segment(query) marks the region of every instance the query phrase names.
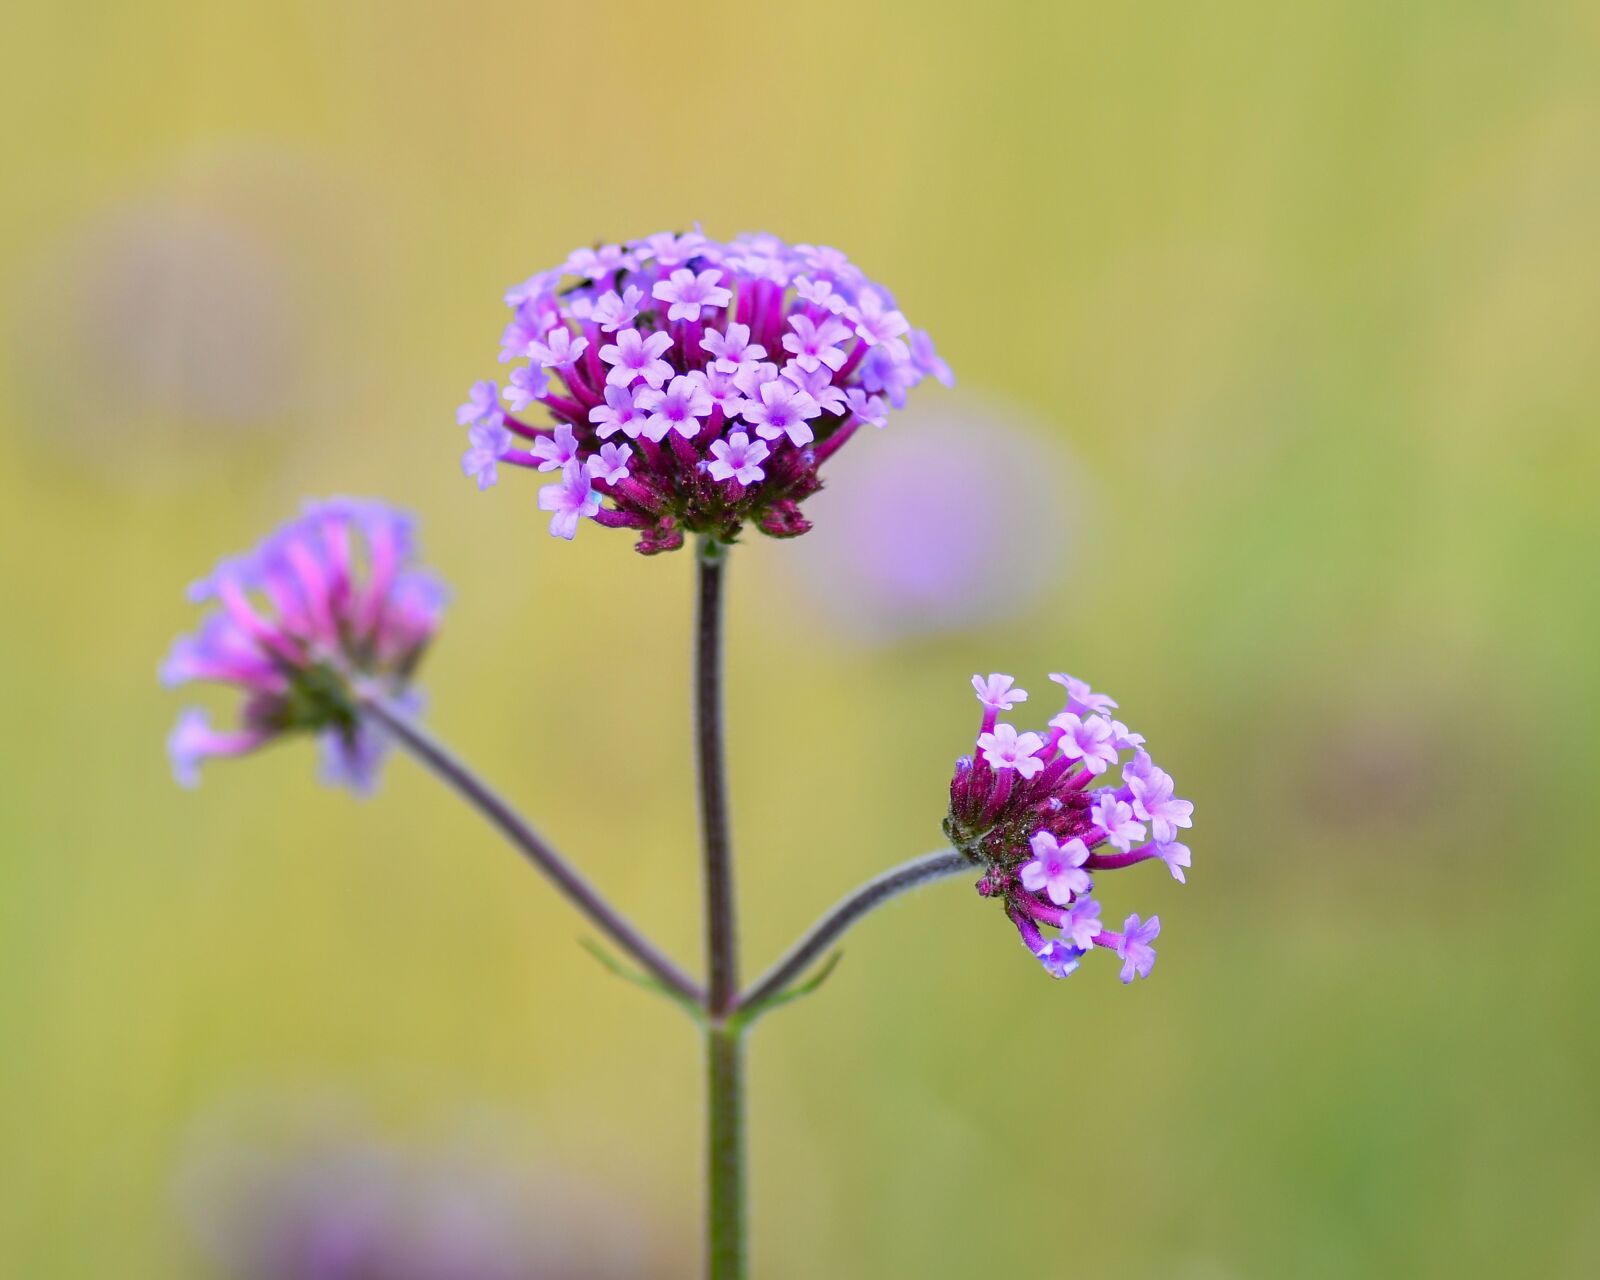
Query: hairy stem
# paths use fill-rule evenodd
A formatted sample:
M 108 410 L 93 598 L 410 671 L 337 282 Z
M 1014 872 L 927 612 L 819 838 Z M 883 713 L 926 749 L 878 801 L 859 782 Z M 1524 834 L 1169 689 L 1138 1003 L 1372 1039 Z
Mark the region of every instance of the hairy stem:
M 698 599 L 695 657 L 695 724 L 705 886 L 705 930 L 708 976 L 706 1038 L 708 1118 L 707 1185 L 707 1274 L 710 1280 L 744 1280 L 746 1273 L 746 1233 L 742 1047 L 742 1028 L 725 1020 L 738 995 L 737 930 L 726 780 L 722 694 L 722 592 L 727 546 L 702 536 L 697 551 Z
M 865 883 L 838 903 L 738 1000 L 737 1007 L 744 1008 L 756 1005 L 782 992 L 804 973 L 853 924 L 883 904 L 917 887 L 975 869 L 974 864 L 964 855 L 954 850 L 943 850 L 915 859 L 890 870 Z
M 704 1002 L 704 990 L 625 918 L 521 816 L 495 792 L 408 715 L 377 693 L 363 691 L 359 697 L 360 707 L 426 767 L 453 788 L 475 808 L 597 928 L 657 980 L 697 1005 Z
M 722 587 L 728 548 L 709 537 L 701 537 L 697 560 L 699 582 L 695 663 L 695 722 L 706 906 L 705 932 L 708 969 L 708 1008 L 714 1019 L 726 1013 L 737 996 L 738 974 L 736 920 L 724 750 L 722 646 Z
M 708 1025 L 706 1035 L 707 1069 L 708 1155 L 707 1275 L 712 1280 L 744 1280 L 747 1274 L 743 1052 L 743 1028 L 737 1024 Z

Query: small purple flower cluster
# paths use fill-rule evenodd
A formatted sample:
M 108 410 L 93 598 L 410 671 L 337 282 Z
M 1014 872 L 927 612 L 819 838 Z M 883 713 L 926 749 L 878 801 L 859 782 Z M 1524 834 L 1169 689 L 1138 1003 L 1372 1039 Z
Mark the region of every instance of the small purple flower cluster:
M 195 634 L 180 637 L 159 670 L 168 688 L 193 681 L 221 682 L 245 694 L 239 726 L 231 730 L 214 729 L 201 709 L 184 710 L 167 744 L 176 777 L 185 786 L 197 785 L 202 760 L 247 754 L 291 731 L 309 730 L 321 736 L 324 780 L 363 793 L 371 789 L 387 744 L 380 729 L 355 711 L 357 682 L 405 705 L 418 703 L 409 681 L 440 620 L 445 591 L 433 577 L 413 567 L 414 521 L 380 502 L 339 498 L 310 505 L 247 553 L 227 560 L 188 590 L 191 601 L 218 605 Z
M 865 422 L 881 428 L 912 386 L 930 375 L 950 386 L 953 380 L 926 333 L 912 328 L 885 288 L 872 282 L 839 251 L 756 234 L 718 243 L 695 231 L 576 250 L 561 267 L 534 276 L 505 294 L 515 314 L 502 337 L 501 361 L 528 360 L 511 370 L 503 393 L 495 381 L 478 381 L 457 415 L 470 432 L 462 470 L 483 489 L 496 483 L 501 462 L 557 474 L 538 494 L 553 535 L 571 539 L 582 518 L 638 532 L 638 550 L 648 554 L 679 548 L 687 531 L 731 541 L 747 521 L 776 538 L 799 535 L 810 528 L 799 504 L 821 487 L 818 470 Z M 550 426 L 512 416 L 537 405 L 551 416 Z
M 984 714 L 975 755 L 959 758 L 951 787 L 951 807 L 944 829 L 955 847 L 986 869 L 977 889 L 982 896 L 1000 898 L 1029 950 L 1053 977 L 1067 977 L 1091 947 L 1113 950 L 1122 961 L 1121 981 L 1148 976 L 1156 959 L 1152 943 L 1160 931 L 1159 917 L 1128 916 L 1120 932 L 1106 930 L 1094 899 L 1092 874 L 1159 858 L 1181 884 L 1191 861 L 1189 848 L 1178 840 L 1178 830 L 1191 827 L 1192 803 L 1174 796 L 1172 779 L 1143 750 L 1144 738 L 1109 715 L 1118 704 L 1067 674 L 1049 676 L 1067 689 L 1066 707 L 1049 722 L 1049 735 L 1019 731 L 997 717 L 1028 697 L 1007 674 L 972 678 Z M 1120 785 L 1093 785 L 1113 767 L 1120 768 Z M 1040 926 L 1058 929 L 1059 937 L 1045 938 Z

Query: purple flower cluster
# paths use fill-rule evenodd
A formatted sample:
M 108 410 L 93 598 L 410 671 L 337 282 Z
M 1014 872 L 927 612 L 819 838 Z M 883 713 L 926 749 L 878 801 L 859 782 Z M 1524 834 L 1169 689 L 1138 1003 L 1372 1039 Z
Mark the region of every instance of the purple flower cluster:
M 483 489 L 497 482 L 500 463 L 555 473 L 538 497 L 554 535 L 571 539 L 581 519 L 637 531 L 644 554 L 676 549 L 690 532 L 732 540 L 747 521 L 774 537 L 798 536 L 810 527 L 799 504 L 820 488 L 819 469 L 865 422 L 881 428 L 912 386 L 929 374 L 950 386 L 952 377 L 925 332 L 912 329 L 886 289 L 872 282 L 839 251 L 755 234 L 719 243 L 695 231 L 577 250 L 558 268 L 534 276 L 505 295 L 514 315 L 502 338 L 501 362 L 517 361 L 503 390 L 493 381 L 479 381 L 457 414 L 469 434 L 462 470 Z M 553 420 L 545 425 L 514 417 L 537 405 Z
M 1073 677 L 1057 673 L 1049 677 L 1068 691 L 1064 710 L 1048 722 L 1048 734 L 1021 732 L 998 717 L 1029 697 L 1008 675 L 972 678 L 984 715 L 974 755 L 958 759 L 945 831 L 955 847 L 986 869 L 978 893 L 1002 900 L 1025 945 L 1053 977 L 1066 977 L 1093 946 L 1113 950 L 1122 961 L 1122 982 L 1148 976 L 1155 961 L 1154 940 L 1160 932 L 1159 917 L 1128 916 L 1120 932 L 1104 928 L 1091 875 L 1158 858 L 1181 884 L 1191 860 L 1189 848 L 1178 840 L 1178 830 L 1191 827 L 1192 803 L 1174 796 L 1172 779 L 1143 751 L 1144 738 L 1110 716 L 1118 704 Z M 1121 769 L 1117 786 L 1103 780 L 1112 767 Z M 1045 938 L 1041 925 L 1058 930 L 1058 937 Z
M 339 498 L 309 505 L 248 553 L 225 561 L 188 591 L 192 601 L 217 605 L 195 634 L 179 637 L 159 671 L 168 688 L 193 681 L 221 682 L 244 693 L 243 709 L 236 729 L 215 729 L 199 708 L 184 710 L 168 741 L 175 775 L 183 785 L 196 786 L 202 760 L 247 754 L 286 733 L 308 729 L 321 737 L 324 779 L 360 792 L 370 791 L 387 744 L 380 730 L 356 712 L 354 697 L 357 681 L 405 704 L 417 704 L 409 680 L 440 620 L 445 592 L 433 577 L 413 567 L 413 519 L 379 502 Z

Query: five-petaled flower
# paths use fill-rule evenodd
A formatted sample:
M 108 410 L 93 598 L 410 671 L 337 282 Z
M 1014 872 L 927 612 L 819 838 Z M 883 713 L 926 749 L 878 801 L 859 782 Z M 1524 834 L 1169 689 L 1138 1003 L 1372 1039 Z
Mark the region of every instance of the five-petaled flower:
M 615 343 L 602 346 L 599 350 L 601 360 L 612 366 L 606 378 L 607 383 L 614 386 L 627 387 L 642 379 L 651 388 L 658 388 L 673 372 L 672 365 L 660 357 L 672 346 L 672 337 L 664 332 L 653 333 L 646 337 L 633 327 L 617 332 Z
M 558 325 L 547 330 L 542 340 L 530 342 L 526 353 L 546 369 L 558 369 L 575 364 L 582 356 L 589 344 L 587 338 L 575 335 L 564 326 Z
M 1151 823 L 1152 833 L 1158 842 L 1170 842 L 1176 839 L 1177 829 L 1191 827 L 1192 802 L 1173 796 L 1174 783 L 1169 774 L 1153 765 L 1148 754 L 1140 750 L 1128 772 L 1128 784 L 1134 812 Z
M 499 461 L 511 445 L 511 434 L 502 424 L 479 424 L 469 430 L 469 446 L 462 456 L 462 466 L 464 474 L 476 480 L 479 490 L 485 489 L 497 483 Z
M 1048 676 L 1051 681 L 1064 686 L 1068 692 L 1067 711 L 1080 715 L 1091 713 L 1101 713 L 1118 707 L 1117 702 L 1108 696 L 1094 692 L 1087 683 L 1064 673 L 1052 673 Z
M 1117 752 L 1112 740 L 1113 732 L 1110 723 L 1102 716 L 1092 715 L 1085 719 L 1070 711 L 1054 717 L 1048 724 L 1059 733 L 1059 748 L 1067 759 L 1080 760 L 1089 773 L 1096 776 L 1104 772 L 1117 759 Z
M 821 410 L 815 399 L 784 379 L 774 378 L 760 384 L 753 395 L 744 402 L 743 411 L 745 417 L 755 428 L 756 433 L 764 440 L 776 440 L 786 435 L 795 446 L 808 445 L 815 437 L 806 420 L 817 416 Z
M 550 530 L 553 535 L 570 540 L 575 536 L 579 519 L 593 516 L 599 507 L 599 497 L 592 486 L 588 461 L 573 460 L 565 464 L 559 480 L 540 489 L 538 499 L 540 509 L 551 513 Z
M 528 356 L 532 344 L 541 342 L 548 328 L 550 316 L 547 310 L 533 302 L 530 296 L 513 291 L 507 294 L 507 305 L 513 306 L 513 317 L 502 333 L 499 359 L 501 363 Z
M 713 267 L 696 273 L 686 268 L 672 271 L 669 279 L 657 282 L 653 289 L 653 298 L 670 303 L 668 321 L 699 321 L 702 310 L 726 307 L 732 298 L 731 291 L 718 285 L 723 273 Z
M 1042 966 L 1049 975 L 1058 979 L 1070 976 L 1079 966 L 1084 949 L 1070 944 L 1060 939 L 1045 939 L 1034 952 Z
M 1009 723 L 997 723 L 991 731 L 981 733 L 976 742 L 986 762 L 995 770 L 1015 769 L 1024 779 L 1030 779 L 1045 767 L 1045 762 L 1035 754 L 1045 746 L 1044 739 L 1032 732 L 1020 733 Z
M 710 415 L 713 407 L 711 398 L 705 388 L 702 374 L 692 373 L 674 378 L 664 390 L 646 389 L 639 394 L 637 403 L 648 415 L 644 429 L 645 436 L 653 442 L 660 442 L 672 429 L 688 440 L 699 434 L 702 419 Z
M 1132 806 L 1125 801 L 1118 799 L 1114 793 L 1107 791 L 1100 794 L 1091 810 L 1091 815 L 1109 843 L 1123 852 L 1130 851 L 1134 841 L 1145 838 L 1146 829 L 1143 823 L 1135 819 Z
M 626 445 L 609 443 L 602 446 L 598 453 L 589 460 L 589 465 L 594 478 L 609 484 L 614 484 L 628 477 L 629 471 L 629 460 L 633 451 Z
M 1191 866 L 1191 854 L 1187 845 L 1176 841 L 1155 843 L 1154 854 L 1167 865 L 1174 879 L 1181 883 L 1186 883 L 1185 870 Z
M 711 446 L 712 458 L 706 466 L 712 479 L 720 481 L 734 480 L 743 485 L 755 484 L 765 476 L 760 463 L 771 454 L 768 445 L 760 440 L 752 441 L 745 432 L 737 432 L 727 439 L 714 441 Z
M 1072 945 L 1085 952 L 1094 945 L 1095 936 L 1103 930 L 1100 905 L 1092 899 L 1081 897 L 1071 904 L 1060 925 L 1063 937 L 1070 939 Z
M 972 685 L 981 704 L 990 712 L 1009 712 L 1016 704 L 1028 700 L 1028 692 L 1016 687 L 1014 677 L 998 673 L 992 673 L 986 678 L 975 674 L 972 678 Z
M 499 406 L 499 395 L 497 385 L 493 380 L 481 380 L 473 384 L 467 401 L 458 407 L 457 418 L 458 425 L 473 427 L 483 425 L 499 425 L 503 417 L 503 413 Z
M 767 353 L 765 346 L 751 341 L 749 325 L 730 323 L 725 332 L 713 329 L 702 336 L 701 348 L 714 357 L 712 367 L 719 371 L 731 374 L 748 365 L 752 365 L 763 361 Z
M 820 326 L 803 313 L 789 317 L 792 332 L 783 336 L 781 346 L 793 356 L 792 363 L 802 371 L 813 372 L 823 365 L 836 373 L 846 362 L 847 356 L 841 344 L 852 336 L 848 326 L 831 317 L 824 318 Z
M 539 460 L 537 466 L 540 471 L 560 470 L 577 457 L 577 444 L 571 427 L 565 424 L 557 425 L 553 436 L 543 436 L 534 441 L 532 453 Z
M 1124 984 L 1132 982 L 1136 976 L 1142 978 L 1149 977 L 1157 956 L 1151 944 L 1159 934 L 1161 927 L 1159 917 L 1153 916 L 1143 923 L 1137 913 L 1128 916 L 1121 934 L 1108 935 L 1117 954 L 1124 962 L 1119 976 Z
M 643 291 L 636 286 L 629 285 L 620 295 L 614 290 L 608 291 L 594 302 L 590 317 L 604 332 L 615 332 L 633 324 L 639 312 L 639 305 L 643 298 Z
M 518 367 L 512 371 L 508 379 L 509 385 L 505 394 L 513 412 L 521 412 L 540 399 L 547 393 L 549 385 L 548 375 L 542 366 L 532 364 Z M 504 414 L 499 414 L 497 420 L 503 420 Z
M 800 276 L 794 282 L 797 295 L 806 302 L 837 315 L 849 308 L 849 302 L 834 290 L 831 281 L 824 279 L 814 280 L 807 276 Z
M 820 363 L 815 369 L 808 371 L 801 369 L 797 361 L 792 361 L 782 369 L 780 376 L 816 403 L 819 414 L 838 415 L 846 412 L 850 404 L 849 397 L 832 383 L 832 371 Z
M 909 360 L 909 349 L 902 337 L 910 331 L 910 326 L 901 312 L 892 308 L 876 290 L 869 288 L 862 291 L 856 311 L 856 330 L 864 343 L 870 346 L 883 345 L 898 361 Z
M 1143 738 L 1101 714 L 1117 705 L 1075 678 L 1059 673 L 1050 678 L 1067 689 L 1067 707 L 1052 720 L 1048 739 L 996 720 L 1026 696 L 1007 674 L 971 678 L 984 713 L 974 754 L 957 760 L 945 830 L 953 845 L 984 872 L 977 885 L 981 896 L 999 899 L 1026 947 L 1049 973 L 1059 978 L 1073 971 L 1080 956 L 1095 948 L 1113 950 L 1124 960 L 1123 980 L 1150 973 L 1159 921 L 1132 916 L 1122 934 L 1105 931 L 1099 903 L 1090 898 L 1096 874 L 1154 860 L 1162 862 L 1181 883 L 1191 860 L 1188 847 L 1175 842 L 1174 829 L 1190 825 L 1192 804 L 1174 797 L 1171 777 L 1155 766 L 1142 748 Z M 1103 783 L 1103 776 L 1120 764 L 1120 783 Z M 1059 938 L 1046 938 L 1043 928 L 1056 928 Z M 1154 839 L 1141 845 L 1148 824 Z M 1125 750 L 1134 750 L 1133 759 L 1121 762 Z
M 1036 893 L 1043 890 L 1054 904 L 1060 906 L 1069 905 L 1075 896 L 1088 893 L 1092 887 L 1091 877 L 1083 868 L 1089 856 L 1089 850 L 1080 838 L 1074 837 L 1061 844 L 1049 830 L 1039 830 L 1029 841 L 1034 857 L 1021 867 L 1020 875 L 1024 888 Z
M 629 439 L 637 439 L 644 427 L 647 415 L 637 404 L 636 391 L 626 386 L 610 385 L 605 389 L 605 402 L 590 409 L 589 418 L 600 440 L 604 440 L 620 431 Z

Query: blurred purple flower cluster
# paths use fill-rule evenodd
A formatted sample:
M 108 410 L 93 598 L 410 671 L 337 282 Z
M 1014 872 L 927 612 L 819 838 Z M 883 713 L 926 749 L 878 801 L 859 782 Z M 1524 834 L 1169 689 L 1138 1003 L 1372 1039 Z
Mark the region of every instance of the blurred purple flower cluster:
M 407 515 L 376 501 L 341 498 L 311 504 L 247 553 L 224 561 L 189 590 L 191 601 L 217 605 L 195 633 L 180 637 L 161 666 L 161 680 L 169 687 L 196 681 L 222 683 L 245 694 L 238 727 L 218 730 L 198 708 L 185 709 L 168 741 L 175 776 L 185 785 L 196 785 L 203 760 L 247 754 L 291 731 L 312 731 L 321 737 L 324 779 L 363 793 L 372 787 L 387 744 L 379 727 L 354 711 L 355 682 L 364 681 L 406 706 L 418 705 L 409 680 L 440 621 L 445 591 L 431 575 L 414 567 L 414 521 Z
M 505 296 L 515 313 L 502 338 L 501 362 L 519 361 L 503 390 L 493 381 L 478 381 L 457 416 L 470 435 L 462 470 L 483 489 L 497 482 L 501 462 L 555 474 L 538 496 L 554 535 L 571 539 L 582 519 L 634 530 L 645 554 L 676 549 L 691 532 L 732 540 L 749 521 L 771 536 L 792 537 L 810 529 L 799 504 L 821 487 L 819 468 L 865 423 L 883 427 L 891 408 L 903 408 L 908 390 L 928 375 L 951 385 L 952 376 L 925 332 L 913 329 L 886 289 L 870 280 L 838 250 L 753 234 L 718 243 L 695 231 L 576 250 L 559 268 L 533 276 Z M 540 425 L 515 416 L 537 405 L 553 421 Z
M 617 1206 L 547 1168 L 517 1164 L 469 1143 L 436 1147 L 392 1141 L 343 1125 L 338 1132 L 294 1132 L 295 1118 L 279 1116 L 291 1129 L 287 1136 L 214 1135 L 191 1155 L 180 1172 L 180 1198 L 189 1229 L 221 1274 L 232 1280 L 617 1280 L 641 1274 L 664 1277 L 675 1273 L 663 1266 L 645 1267 L 650 1254 L 640 1224 Z
M 984 711 L 975 754 L 958 759 L 945 829 L 953 844 L 986 871 L 978 886 L 981 895 L 1000 899 L 1027 947 L 1053 977 L 1067 977 L 1091 947 L 1112 949 L 1122 961 L 1122 982 L 1148 976 L 1156 959 L 1152 943 L 1160 931 L 1159 917 L 1128 916 L 1120 932 L 1105 929 L 1093 893 L 1092 873 L 1160 859 L 1180 883 L 1191 860 L 1189 848 L 1178 840 L 1179 829 L 1191 827 L 1192 803 L 1174 796 L 1172 779 L 1143 751 L 1144 738 L 1110 715 L 1118 704 L 1068 674 L 1050 676 L 1068 692 L 1064 709 L 1048 722 L 1048 735 L 1019 730 L 998 717 L 1029 697 L 1010 676 L 997 673 L 971 680 Z M 1120 766 L 1120 785 L 1090 785 Z M 1060 936 L 1046 939 L 1040 926 L 1055 928 Z

